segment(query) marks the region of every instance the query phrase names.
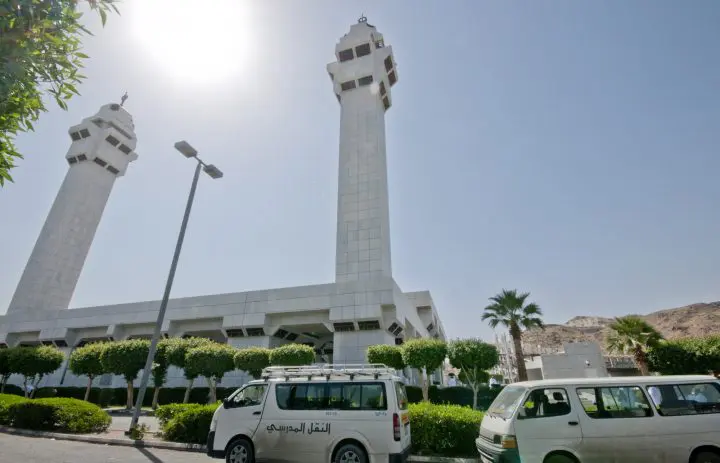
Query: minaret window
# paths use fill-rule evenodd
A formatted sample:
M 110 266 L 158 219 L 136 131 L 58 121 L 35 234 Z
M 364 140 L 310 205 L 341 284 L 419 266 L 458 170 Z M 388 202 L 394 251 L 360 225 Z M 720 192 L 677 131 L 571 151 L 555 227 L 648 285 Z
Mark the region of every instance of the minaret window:
M 393 71 L 388 74 L 388 79 L 391 86 L 395 84 L 397 82 L 397 78 L 394 71 Z
M 386 88 L 384 82 L 381 81 L 379 85 L 380 93 L 381 96 L 385 96 L 386 92 Z
M 384 107 L 386 110 L 389 109 L 390 105 L 389 99 L 386 97 L 384 98 L 383 99 L 383 103 Z
M 353 49 L 351 48 L 349 49 L 343 50 L 338 53 L 339 61 L 342 62 L 348 61 L 353 59 L 354 57 Z
M 118 148 L 119 150 L 126 154 L 128 154 L 133 150 L 127 146 L 123 144 L 122 144 L 118 146 Z
M 103 167 L 107 165 L 107 162 L 99 158 L 94 158 L 93 161 L 97 164 Z
M 72 157 L 67 159 L 69 164 L 72 164 L 77 163 L 77 159 L 74 157 Z
M 341 90 L 345 91 L 350 90 L 356 88 L 356 82 L 353 80 L 349 81 L 347 81 L 342 83 L 341 86 Z
M 104 121 L 101 119 L 94 119 L 93 122 L 95 125 L 102 128 L 104 125 Z
M 88 129 L 84 129 L 80 130 L 80 135 L 82 138 L 86 138 L 90 137 L 90 133 Z
M 392 69 L 393 65 L 391 56 L 388 56 L 384 61 L 384 63 L 386 71 L 390 71 Z
M 373 82 L 373 78 L 372 75 L 368 75 L 370 76 L 363 77 L 358 80 L 358 85 L 361 86 L 365 86 L 369 85 Z
M 85 154 L 81 154 L 77 156 L 77 160 L 80 161 L 85 161 L 87 160 L 87 156 Z
M 116 146 L 120 143 L 118 139 L 111 135 L 108 135 L 106 139 L 107 142 L 114 146 Z
M 116 174 L 120 173 L 118 172 L 120 171 L 112 166 L 108 166 L 107 169 L 110 172 L 116 175 Z
M 357 58 L 358 58 L 369 55 L 371 52 L 370 44 L 366 43 L 358 46 L 355 49 L 355 53 Z
M 72 132 L 71 134 L 70 132 L 71 139 L 74 141 L 80 140 L 81 138 L 80 133 L 78 132 Z

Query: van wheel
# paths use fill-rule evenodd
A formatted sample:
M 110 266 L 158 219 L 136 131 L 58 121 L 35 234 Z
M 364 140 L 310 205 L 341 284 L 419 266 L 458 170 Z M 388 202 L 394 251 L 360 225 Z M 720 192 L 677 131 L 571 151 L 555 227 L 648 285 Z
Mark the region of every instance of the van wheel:
M 348 443 L 339 448 L 335 454 L 334 463 L 367 463 L 368 461 L 367 456 L 364 450 L 356 444 Z
M 692 463 L 720 463 L 720 455 L 714 452 L 708 451 L 703 451 L 696 455 L 692 461 Z
M 251 444 L 245 439 L 241 438 L 232 442 L 228 447 L 226 451 L 226 463 L 252 463 L 255 461 Z
M 578 463 L 576 459 L 572 457 L 566 455 L 560 454 L 556 454 L 550 456 L 545 459 L 543 463 Z

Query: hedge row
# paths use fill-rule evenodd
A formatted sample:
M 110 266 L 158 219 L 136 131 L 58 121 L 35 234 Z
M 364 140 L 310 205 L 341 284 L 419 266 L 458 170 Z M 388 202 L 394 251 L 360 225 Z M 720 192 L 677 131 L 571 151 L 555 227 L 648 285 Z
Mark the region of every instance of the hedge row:
M 46 431 L 56 431 L 74 433 L 97 433 L 106 431 L 111 423 L 111 419 L 109 415 L 97 406 L 81 400 L 66 398 L 27 399 L 14 395 L 0 394 L 0 424 L 19 428 Z
M 435 404 L 456 405 L 473 407 L 473 392 L 470 388 L 464 387 L 451 387 L 439 388 L 436 386 L 430 386 L 429 391 L 429 399 L 431 403 Z M 502 389 L 502 387 L 481 387 L 478 391 L 478 398 L 477 405 L 479 410 L 486 410 Z M 417 386 L 406 386 L 409 403 L 418 403 L 422 402 L 422 389 Z
M 438 455 L 452 457 L 476 457 L 475 441 L 483 414 L 468 407 L 453 405 L 436 405 L 429 403 L 411 404 L 409 408 L 413 453 L 423 455 Z M 204 405 L 192 404 L 173 404 L 159 407 L 155 413 L 159 418 L 164 438 L 169 441 L 186 443 L 205 444 L 212 417 L 219 404 Z

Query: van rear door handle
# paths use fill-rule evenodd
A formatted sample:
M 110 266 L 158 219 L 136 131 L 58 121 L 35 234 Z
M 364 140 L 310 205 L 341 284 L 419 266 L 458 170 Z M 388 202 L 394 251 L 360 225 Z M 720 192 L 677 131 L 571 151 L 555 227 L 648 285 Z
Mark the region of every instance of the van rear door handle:
M 262 413 L 259 411 L 255 411 L 257 412 L 253 412 L 253 415 L 259 415 Z
M 569 420 L 568 425 L 573 426 L 575 426 L 579 424 L 577 421 L 570 421 Z

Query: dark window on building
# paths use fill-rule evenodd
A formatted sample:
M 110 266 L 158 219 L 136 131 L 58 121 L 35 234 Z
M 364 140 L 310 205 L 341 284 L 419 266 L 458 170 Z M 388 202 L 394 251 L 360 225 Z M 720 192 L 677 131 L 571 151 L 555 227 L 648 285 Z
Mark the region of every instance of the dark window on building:
M 355 331 L 354 324 L 353 322 L 337 322 L 339 323 L 334 323 L 333 325 L 335 332 L 346 332 Z
M 96 126 L 101 127 L 101 128 L 104 127 L 104 121 L 101 119 L 94 119 L 93 122 Z
M 398 326 L 399 325 L 395 322 L 393 322 L 388 329 L 388 331 L 392 332 L 396 330 Z
M 61 348 L 69 346 L 65 340 L 55 340 L 55 344 L 56 346 Z
M 349 81 L 347 81 L 342 83 L 341 86 L 341 90 L 344 91 L 350 90 L 356 88 L 356 82 L 353 80 Z
M 279 408 L 285 410 L 321 410 L 325 409 L 348 410 L 387 410 L 387 401 L 385 388 L 383 383 L 339 382 L 322 383 L 317 381 L 308 383 L 282 384 L 276 384 L 276 399 Z
M 82 138 L 86 138 L 90 137 L 90 133 L 88 129 L 82 129 L 80 132 L 80 134 Z
M 129 139 L 133 138 L 129 134 L 117 125 L 111 121 L 107 123 L 109 124 L 108 125 L 116 130 L 121 134 L 127 138 Z
M 384 63 L 386 71 L 390 71 L 391 70 L 393 66 L 392 58 L 393 57 L 389 56 L 384 60 Z
M 67 159 L 69 164 L 73 164 L 77 162 L 77 159 L 73 157 Z
M 383 81 L 381 81 L 379 85 L 380 91 L 381 96 L 385 96 L 386 92 L 386 88 L 385 85 Z
M 404 341 L 403 338 L 395 338 L 395 345 L 402 345 Z
M 434 325 L 435 324 L 431 323 L 427 326 L 427 330 L 430 331 L 432 331 L 434 329 Z
M 229 337 L 244 337 L 244 333 L 243 333 L 242 329 L 228 329 L 230 330 L 226 330 L 228 338 Z
M 70 132 L 71 139 L 74 141 L 80 140 L 81 138 L 79 132 L 72 132 L 71 134 Z
M 80 161 L 85 161 L 87 160 L 87 156 L 85 154 L 81 154 L 77 156 L 77 160 Z
M 265 333 L 263 328 L 247 328 L 246 331 L 248 336 L 265 336 Z
M 119 173 L 119 170 L 112 166 L 108 166 L 107 169 L 110 172 L 116 175 Z
M 365 56 L 369 55 L 371 52 L 370 44 L 366 43 L 358 46 L 355 49 L 356 56 L 359 58 Z
M 294 333 L 289 333 L 286 337 L 287 340 L 290 341 L 294 341 L 298 338 L 298 334 Z
M 650 404 L 642 390 L 639 386 L 622 386 L 618 387 L 586 388 L 578 388 L 577 393 L 584 410 L 588 417 L 597 419 L 608 418 L 632 418 L 651 417 L 653 414 Z
M 128 154 L 133 150 L 127 146 L 123 144 L 120 144 L 118 148 L 119 150 L 126 154 Z
M 111 135 L 108 135 L 106 139 L 107 142 L 114 146 L 116 146 L 120 143 L 118 139 Z
M 662 416 L 695 415 L 698 414 L 715 414 L 720 413 L 720 387 L 716 383 L 706 383 L 683 384 L 667 385 L 654 385 L 646 387 L 658 413 Z
M 380 329 L 380 325 L 379 321 L 375 320 L 371 320 L 373 321 L 362 321 L 358 322 L 358 324 L 359 330 L 363 331 L 376 330 Z
M 351 60 L 354 58 L 354 54 L 352 49 L 347 49 L 339 52 L 338 57 L 339 55 L 339 61 L 342 62 L 346 61 Z
M 375 45 L 377 49 L 383 48 L 384 46 L 384 40 L 380 39 L 380 40 L 375 41 Z
M 275 337 L 280 338 L 284 338 L 288 333 L 289 332 L 283 329 L 278 329 L 274 335 Z
M 402 326 L 398 326 L 398 327 L 394 332 L 393 330 L 393 335 L 397 337 L 403 330 L 403 328 Z
M 94 162 L 99 165 L 104 167 L 105 166 L 107 165 L 107 162 L 97 157 L 93 159 Z
M 110 104 L 110 109 L 114 111 L 118 111 L 119 110 L 121 106 L 118 104 L 112 104 L 111 106 Z
M 397 78 L 394 71 L 393 71 L 388 74 L 388 79 L 391 86 L 392 86 L 397 82 Z
M 370 85 L 373 81 L 373 79 L 372 75 L 371 75 L 360 78 L 358 81 L 359 86 L 365 86 Z

